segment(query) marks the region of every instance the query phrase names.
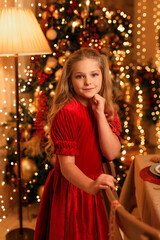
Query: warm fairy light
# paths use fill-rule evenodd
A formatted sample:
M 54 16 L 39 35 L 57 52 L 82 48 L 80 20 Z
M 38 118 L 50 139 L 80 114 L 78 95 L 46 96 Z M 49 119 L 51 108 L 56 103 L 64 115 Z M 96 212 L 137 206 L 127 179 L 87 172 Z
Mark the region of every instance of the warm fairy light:
M 154 122 L 155 120 L 156 122 L 156 130 L 157 144 L 157 148 L 160 149 L 160 103 L 159 105 L 160 101 L 160 94 L 155 94 L 154 92 L 157 90 L 155 86 L 157 78 L 156 80 L 152 79 L 151 84 L 153 85 L 152 89 L 153 93 L 153 97 L 155 98 L 156 106 L 154 107 L 154 111 L 152 111 L 151 116 Z M 150 69 L 149 66 L 146 70 L 149 72 L 154 72 L 154 69 Z
M 125 155 L 126 154 L 126 150 L 123 150 L 122 153 L 122 155 Z
M 155 63 L 157 67 L 159 72 L 160 72 L 160 45 L 159 41 L 160 35 L 159 37 L 160 27 L 160 0 L 154 0 L 153 3 L 154 5 L 153 9 L 154 13 L 153 17 L 154 23 L 155 34 L 156 46 L 155 51 L 156 49 L 155 59 Z
M 90 4 L 90 0 L 87 0 L 86 3 L 87 6 L 91 5 Z
M 4 6 L 6 9 L 7 5 L 7 0 L 4 0 Z
M 156 132 L 157 140 L 157 148 L 160 149 L 160 118 L 159 116 L 159 120 L 156 125 L 156 131 L 157 133 Z
M 125 29 L 123 25 L 121 24 L 120 24 L 117 29 L 118 31 L 123 32 L 124 32 Z
M 45 164 L 45 170 L 48 170 L 48 164 Z
M 143 92 L 140 86 L 140 83 L 138 78 L 136 78 L 135 81 L 135 89 L 137 92 L 137 101 L 138 101 L 136 105 L 137 121 L 136 120 L 137 125 L 137 129 L 139 132 L 140 143 L 139 146 L 139 153 L 142 154 L 146 154 L 145 139 L 145 132 L 142 125 L 143 115 Z M 139 68 L 138 66 L 137 69 Z
M 12 89 L 14 89 L 14 68 L 12 60 L 10 61 L 9 61 L 3 66 L 2 64 L 3 70 L 3 81 L 4 85 L 1 85 L 0 92 L 1 97 L 1 101 L 0 118 L 2 119 L 1 124 L 3 126 L 2 131 L 1 137 L 5 139 L 6 141 L 6 146 L 4 146 L 5 149 L 9 149 L 8 148 L 7 142 L 10 140 L 8 136 L 7 137 L 8 126 L 4 126 L 4 124 L 7 124 L 6 121 L 8 114 L 10 110 L 8 107 L 10 104 L 13 112 L 15 109 L 15 104 L 14 106 L 15 98 L 15 91 L 12 91 Z M 1 193 L 0 198 L 0 208 L 3 213 L 0 212 L 0 222 L 1 222 L 6 219 L 5 212 L 6 210 L 5 205 L 5 201 L 3 200 L 3 196 Z M 6 165 L 7 159 L 5 155 L 2 160 L 4 162 L 4 166 Z M 5 182 L 3 179 L 1 183 L 2 188 L 4 187 L 5 189 Z M 9 102 L 8 94 L 9 95 L 11 95 L 12 102 Z M 5 174 L 5 170 L 3 168 L 1 172 L 3 174 Z M 8 69 L 9 71 L 10 74 L 8 74 Z M 4 2 L 7 3 L 7 1 Z M 5 177 L 1 178 L 4 179 L 4 178 Z M 2 191 L 5 192 L 5 190 Z M 10 84 L 9 83 L 10 80 Z
M 78 21 L 74 21 L 72 24 L 72 32 L 73 34 L 75 30 L 75 26 L 76 28 L 79 24 Z
M 137 49 L 136 53 L 137 57 L 137 62 L 140 64 L 145 64 L 145 60 L 146 44 L 146 19 L 147 15 L 146 10 L 147 9 L 146 2 L 145 0 L 139 0 L 137 3 L 137 25 L 135 26 L 137 29 L 136 50 Z
M 130 80 L 131 76 L 130 75 L 127 71 L 129 70 L 129 66 L 124 66 L 126 67 L 121 66 L 123 67 L 120 67 L 120 83 L 121 89 L 124 95 L 124 101 L 125 103 L 123 104 L 124 110 L 125 119 L 123 123 L 123 127 L 124 131 L 125 134 L 123 138 L 122 148 L 121 154 L 122 154 L 120 159 L 121 159 L 122 162 L 126 160 L 128 153 L 129 148 L 133 147 L 134 145 L 135 144 L 131 141 L 130 130 L 130 110 L 131 94 L 132 88 L 131 90 Z
M 86 6 L 88 13 L 89 11 L 90 0 L 86 0 Z

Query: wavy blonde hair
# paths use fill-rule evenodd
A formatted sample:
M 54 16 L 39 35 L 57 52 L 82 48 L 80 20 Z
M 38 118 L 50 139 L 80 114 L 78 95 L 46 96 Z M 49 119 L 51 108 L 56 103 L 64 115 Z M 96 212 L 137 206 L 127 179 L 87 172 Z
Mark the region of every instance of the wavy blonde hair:
M 102 74 L 102 86 L 100 91 L 99 94 L 106 100 L 105 103 L 106 114 L 109 121 L 113 119 L 115 113 L 114 108 L 112 92 L 112 83 L 109 71 L 109 68 L 107 58 L 105 55 L 101 55 L 98 51 L 92 48 L 81 48 L 70 55 L 70 56 L 65 63 L 60 80 L 58 83 L 50 112 L 49 116 L 48 114 L 48 118 L 49 132 L 53 119 L 59 110 L 64 106 L 72 99 L 75 97 L 75 93 L 71 86 L 72 86 L 72 74 L 74 66 L 76 63 L 85 59 L 92 59 L 96 60 L 98 64 Z M 53 144 L 50 136 L 48 142 L 46 149 L 48 153 L 48 149 L 52 149 Z

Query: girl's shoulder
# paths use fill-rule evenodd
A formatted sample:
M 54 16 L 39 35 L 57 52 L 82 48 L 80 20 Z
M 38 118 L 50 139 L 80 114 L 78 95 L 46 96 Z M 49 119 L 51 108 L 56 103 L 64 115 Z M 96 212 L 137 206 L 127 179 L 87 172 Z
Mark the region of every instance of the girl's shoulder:
M 69 128 L 77 129 L 78 126 L 79 128 L 80 123 L 79 110 L 78 112 L 79 107 L 76 101 L 75 100 L 71 100 L 64 106 L 60 109 L 54 117 L 52 121 L 51 128 L 53 132 L 53 129 L 56 133 L 56 129 L 71 129 Z
M 77 111 L 79 107 L 79 105 L 77 101 L 75 100 L 77 99 L 72 99 L 67 103 L 66 104 L 62 109 L 63 110 L 73 111 Z

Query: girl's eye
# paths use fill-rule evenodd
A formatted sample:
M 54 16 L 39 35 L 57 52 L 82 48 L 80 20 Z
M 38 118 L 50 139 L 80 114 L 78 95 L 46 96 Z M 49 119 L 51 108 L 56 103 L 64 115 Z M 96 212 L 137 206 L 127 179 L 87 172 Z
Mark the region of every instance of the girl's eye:
M 80 79 L 83 78 L 83 75 L 78 75 L 77 74 L 76 79 Z
M 93 73 L 92 76 L 94 77 L 98 76 L 98 73 Z

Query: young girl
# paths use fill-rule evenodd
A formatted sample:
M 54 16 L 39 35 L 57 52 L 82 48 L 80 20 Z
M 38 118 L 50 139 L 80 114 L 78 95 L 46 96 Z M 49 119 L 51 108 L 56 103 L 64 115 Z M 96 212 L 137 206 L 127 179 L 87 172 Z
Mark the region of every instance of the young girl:
M 51 125 L 50 131 L 51 137 L 54 147 L 54 154 L 56 154 L 56 161 L 54 169 L 50 173 L 46 181 L 37 221 L 34 240 L 104 240 L 108 239 L 108 224 L 100 192 L 101 189 L 106 189 L 108 186 L 115 190 L 115 179 L 110 175 L 104 174 L 102 168 L 102 156 L 109 160 L 116 158 L 120 151 L 119 132 L 120 125 L 112 101 L 112 85 L 110 77 L 108 65 L 105 56 L 99 54 L 96 50 L 89 48 L 82 48 L 71 55 L 65 64 L 61 79 L 57 87 L 52 110 L 49 118 Z

